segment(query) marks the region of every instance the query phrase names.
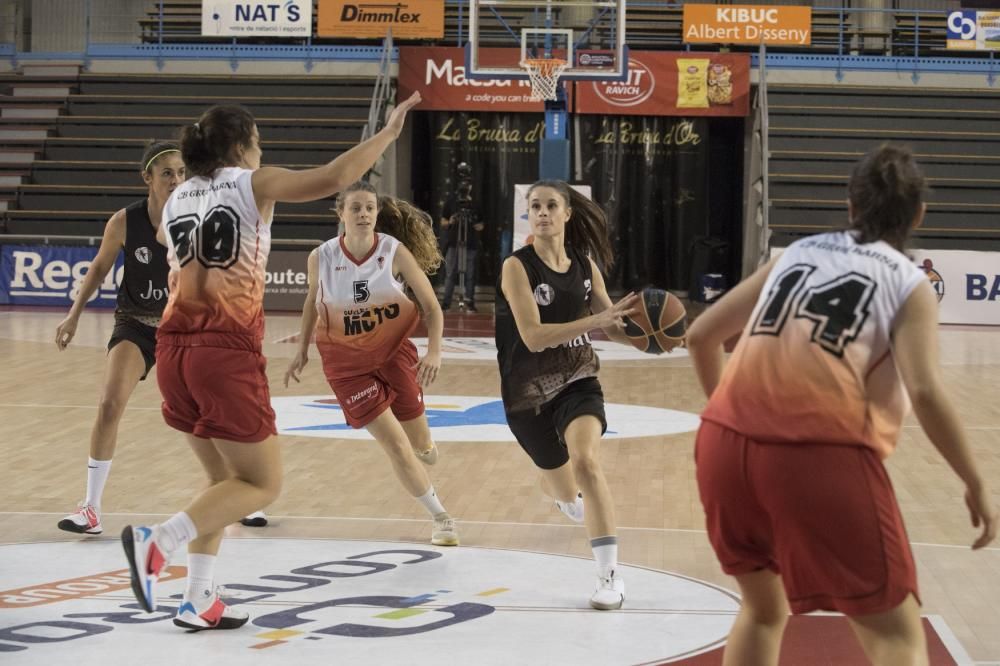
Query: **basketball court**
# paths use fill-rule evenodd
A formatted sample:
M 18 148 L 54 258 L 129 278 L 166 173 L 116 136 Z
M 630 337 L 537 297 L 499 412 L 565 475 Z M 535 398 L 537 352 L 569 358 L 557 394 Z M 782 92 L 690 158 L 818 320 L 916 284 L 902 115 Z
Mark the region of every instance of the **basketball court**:
M 297 316 L 269 315 L 265 344 L 272 395 L 281 431 L 287 482 L 265 528 L 230 527 L 216 581 L 247 606 L 253 620 L 242 630 L 176 639 L 181 630 L 169 623 L 184 587 L 184 558 L 176 559 L 154 615 L 137 612 L 117 536 L 124 524 L 157 520 L 183 506 L 202 483 L 198 466 L 179 436 L 163 423 L 153 376 L 136 389 L 122 422 L 114 467 L 104 498 L 104 535 L 84 539 L 57 530 L 55 524 L 83 495 L 81 465 L 95 413 L 106 342 L 114 321 L 110 313 L 86 312 L 72 346 L 60 354 L 52 341 L 63 312 L 10 308 L 0 313 L 0 354 L 6 370 L 0 392 L 0 436 L 9 454 L 0 477 L 0 646 L 4 663 L 106 663 L 110 655 L 143 654 L 144 663 L 163 664 L 186 660 L 315 663 L 344 658 L 356 663 L 599 664 L 721 664 L 721 647 L 739 604 L 733 581 L 721 573 L 707 541 L 694 478 L 693 433 L 703 401 L 687 355 L 650 356 L 598 341 L 611 432 L 601 444 L 601 461 L 614 494 L 627 599 L 623 611 L 597 612 L 587 606 L 595 576 L 585 529 L 568 522 L 541 493 L 532 464 L 495 417 L 500 385 L 490 339 L 491 315 L 447 315 L 445 364 L 426 401 L 442 459 L 430 472 L 436 488 L 459 523 L 462 545 L 452 550 L 429 545 L 430 523 L 394 479 L 388 463 L 374 442 L 346 429 L 313 354 L 300 385 L 281 386 L 286 361 L 294 354 Z M 1000 656 L 995 613 L 1000 577 L 1000 548 L 975 553 L 958 483 L 911 419 L 888 465 L 914 545 L 933 664 L 995 664 Z M 1000 348 L 991 329 L 947 328 L 942 332 L 944 376 L 987 476 L 1000 475 L 1000 412 L 995 405 Z M 835 616 L 794 617 L 786 635 L 785 663 L 864 664 L 845 620 Z

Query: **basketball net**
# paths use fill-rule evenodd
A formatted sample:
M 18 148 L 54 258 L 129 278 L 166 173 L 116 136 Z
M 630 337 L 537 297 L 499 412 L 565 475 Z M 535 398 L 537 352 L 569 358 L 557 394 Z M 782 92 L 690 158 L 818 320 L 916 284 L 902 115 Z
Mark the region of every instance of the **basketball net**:
M 557 88 L 560 75 L 569 64 L 566 60 L 555 58 L 534 58 L 522 60 L 520 64 L 528 73 L 531 86 L 531 101 L 557 100 Z

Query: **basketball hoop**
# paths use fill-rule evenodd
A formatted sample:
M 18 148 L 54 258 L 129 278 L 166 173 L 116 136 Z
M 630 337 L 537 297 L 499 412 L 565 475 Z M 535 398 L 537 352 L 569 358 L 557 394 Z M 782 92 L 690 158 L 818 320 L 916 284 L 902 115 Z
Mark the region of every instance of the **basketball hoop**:
M 521 67 L 527 71 L 531 85 L 531 101 L 557 100 L 557 88 L 559 77 L 569 64 L 566 60 L 555 58 L 526 58 L 520 62 Z

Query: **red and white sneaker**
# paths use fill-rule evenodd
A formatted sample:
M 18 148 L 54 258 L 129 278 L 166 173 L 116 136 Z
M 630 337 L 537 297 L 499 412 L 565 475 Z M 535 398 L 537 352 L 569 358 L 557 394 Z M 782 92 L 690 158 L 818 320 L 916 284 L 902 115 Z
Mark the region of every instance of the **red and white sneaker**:
M 148 612 L 153 612 L 156 606 L 155 593 L 155 586 L 161 573 L 166 568 L 170 553 L 163 553 L 155 541 L 153 528 L 143 526 L 133 527 L 129 525 L 124 528 L 121 535 L 122 543 L 130 569 L 132 591 L 140 605 Z
M 184 628 L 190 631 L 236 629 L 246 624 L 249 619 L 248 613 L 228 605 L 223 601 L 217 589 L 212 599 L 206 601 L 201 605 L 205 608 L 199 613 L 194 604 L 185 597 L 173 621 L 176 626 Z
M 97 509 L 92 505 L 84 503 L 80 503 L 76 512 L 66 516 L 56 526 L 62 530 L 78 534 L 97 535 L 101 534 L 103 530 L 100 519 L 100 514 Z

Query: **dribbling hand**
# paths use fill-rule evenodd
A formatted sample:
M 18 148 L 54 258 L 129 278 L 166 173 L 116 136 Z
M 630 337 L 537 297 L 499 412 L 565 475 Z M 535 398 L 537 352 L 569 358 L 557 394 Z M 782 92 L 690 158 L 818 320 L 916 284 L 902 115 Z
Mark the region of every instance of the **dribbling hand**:
M 441 365 L 441 358 L 440 353 L 433 354 L 429 353 L 419 359 L 414 368 L 417 372 L 417 379 L 421 387 L 428 387 L 435 381 Z
M 609 328 L 613 327 L 623 331 L 625 327 L 624 317 L 637 313 L 635 306 L 640 296 L 634 292 L 630 292 L 610 307 L 601 312 L 596 314 L 597 320 L 597 326 L 600 328 Z
M 67 316 L 57 327 L 55 342 L 60 351 L 64 350 L 69 344 L 75 335 L 78 323 L 78 318 L 71 316 Z
M 289 380 L 293 378 L 296 383 L 300 383 L 299 375 L 308 362 L 308 358 L 307 353 L 299 350 L 293 358 L 284 376 L 284 385 L 287 389 L 289 385 Z
M 970 513 L 971 522 L 974 527 L 982 527 L 982 532 L 973 544 L 972 549 L 979 549 L 985 547 L 996 538 L 998 523 L 998 507 L 993 503 L 989 492 L 986 488 L 981 486 L 978 490 L 967 489 L 965 495 L 965 501 Z
M 421 96 L 419 92 L 414 92 L 411 96 L 393 109 L 385 125 L 385 129 L 391 132 L 393 136 L 398 138 L 404 125 L 407 112 L 422 101 Z

